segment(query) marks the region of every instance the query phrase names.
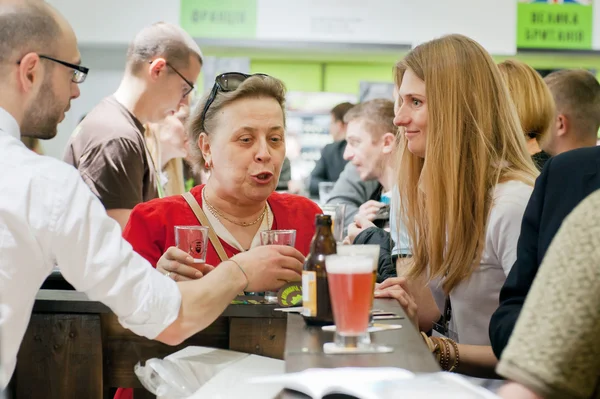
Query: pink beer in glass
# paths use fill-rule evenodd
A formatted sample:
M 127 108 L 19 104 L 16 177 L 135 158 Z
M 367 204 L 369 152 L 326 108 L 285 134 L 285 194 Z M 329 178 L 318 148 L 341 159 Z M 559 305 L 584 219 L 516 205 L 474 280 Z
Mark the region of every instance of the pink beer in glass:
M 367 334 L 370 312 L 373 301 L 374 284 L 376 271 L 372 256 L 354 255 L 327 255 L 326 262 L 326 267 L 330 294 L 336 330 L 336 336 L 343 342 L 345 337 L 360 337 Z M 337 338 L 335 342 L 341 342 Z

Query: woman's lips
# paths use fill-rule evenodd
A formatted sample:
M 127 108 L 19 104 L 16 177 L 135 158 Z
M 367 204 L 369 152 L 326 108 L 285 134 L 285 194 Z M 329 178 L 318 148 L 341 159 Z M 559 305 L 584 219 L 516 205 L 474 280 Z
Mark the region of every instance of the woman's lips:
M 251 176 L 254 181 L 259 184 L 267 184 L 271 182 L 274 177 L 274 175 L 270 172 L 260 172 L 262 173 L 255 174 Z

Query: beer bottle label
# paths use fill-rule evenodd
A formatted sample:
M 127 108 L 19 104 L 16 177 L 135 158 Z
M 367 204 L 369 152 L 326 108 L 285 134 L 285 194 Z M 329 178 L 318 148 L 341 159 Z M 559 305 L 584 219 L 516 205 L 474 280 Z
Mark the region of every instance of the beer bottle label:
M 302 278 L 302 290 L 303 312 L 303 316 L 308 317 L 316 317 L 317 313 L 317 293 L 316 280 L 317 280 L 315 271 L 303 271 Z

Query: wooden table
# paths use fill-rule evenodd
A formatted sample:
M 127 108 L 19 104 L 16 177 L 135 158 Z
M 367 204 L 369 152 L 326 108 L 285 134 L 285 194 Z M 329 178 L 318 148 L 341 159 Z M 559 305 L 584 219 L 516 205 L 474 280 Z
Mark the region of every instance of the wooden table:
M 285 369 L 288 373 L 301 371 L 310 368 L 361 367 L 398 367 L 414 372 L 435 372 L 440 371 L 440 367 L 429 352 L 417 330 L 405 316 L 404 311 L 395 300 L 381 299 L 375 299 L 374 308 L 398 314 L 402 319 L 382 320 L 377 320 L 376 323 L 391 324 L 402 324 L 401 329 L 378 332 L 370 334 L 372 342 L 393 347 L 395 352 L 383 354 L 333 355 L 324 354 L 322 348 L 324 343 L 333 341 L 334 334 L 330 332 L 325 332 L 319 327 L 307 327 L 300 315 L 291 313 L 288 317 L 285 351 Z M 284 390 L 277 398 L 282 399 L 293 399 L 308 398 L 305 395 L 288 390 Z M 346 397 L 341 394 L 336 397 Z
M 154 397 L 144 390 L 134 373 L 134 364 L 153 358 L 162 358 L 189 345 L 215 347 L 283 359 L 286 325 L 286 314 L 274 311 L 277 305 L 230 305 L 216 321 L 203 331 L 191 337 L 180 345 L 173 347 L 138 336 L 120 326 L 115 315 L 103 304 L 89 300 L 84 294 L 75 291 L 53 290 L 40 290 L 36 298 L 32 317 L 19 352 L 13 383 L 14 396 L 19 399 L 40 398 L 56 399 L 73 398 L 99 399 L 111 397 L 111 388 L 122 387 L 136 387 L 135 399 Z M 240 297 L 237 299 L 256 299 L 256 297 Z

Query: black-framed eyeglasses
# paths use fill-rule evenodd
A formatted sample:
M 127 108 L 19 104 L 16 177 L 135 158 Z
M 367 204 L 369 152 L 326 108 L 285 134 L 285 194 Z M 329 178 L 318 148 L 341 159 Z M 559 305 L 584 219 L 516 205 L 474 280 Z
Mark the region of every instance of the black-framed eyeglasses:
M 179 77 L 181 77 L 189 87 L 189 89 L 183 94 L 183 98 L 184 98 L 195 89 L 195 85 L 182 75 L 177 69 L 167 62 L 166 65 L 172 69 Z
M 201 130 L 205 132 L 205 127 L 204 125 L 207 112 L 210 106 L 214 101 L 218 92 L 230 92 L 234 91 L 247 79 L 252 76 L 269 76 L 261 73 L 250 75 L 239 72 L 228 72 L 219 75 L 215 78 L 215 82 L 201 114 Z
M 38 54 L 39 58 L 49 60 L 60 64 L 66 67 L 73 69 L 73 75 L 71 79 L 75 84 L 80 84 L 84 82 L 89 72 L 89 68 L 57 59 L 44 55 Z M 17 63 L 18 64 L 22 63 L 20 59 Z

